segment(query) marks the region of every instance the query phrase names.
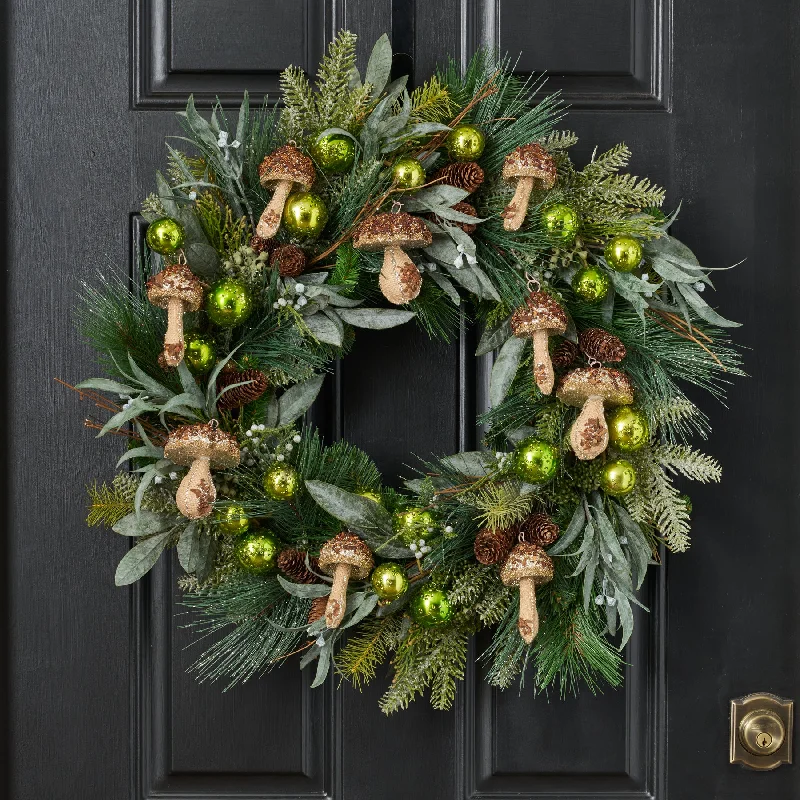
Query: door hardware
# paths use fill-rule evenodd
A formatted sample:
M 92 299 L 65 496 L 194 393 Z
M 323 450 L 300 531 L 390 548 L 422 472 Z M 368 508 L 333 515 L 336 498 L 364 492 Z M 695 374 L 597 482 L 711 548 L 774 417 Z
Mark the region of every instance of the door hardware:
M 784 763 L 792 763 L 793 701 L 782 698 L 766 693 L 758 693 L 731 700 L 730 763 L 738 763 L 755 770 L 769 770 L 774 769 Z

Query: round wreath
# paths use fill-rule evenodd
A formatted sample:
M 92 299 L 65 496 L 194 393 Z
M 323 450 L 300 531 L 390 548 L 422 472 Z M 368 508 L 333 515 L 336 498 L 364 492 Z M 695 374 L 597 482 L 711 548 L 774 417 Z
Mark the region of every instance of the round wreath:
M 704 301 L 710 273 L 668 230 L 675 217 L 660 212 L 665 192 L 648 180 L 621 173 L 631 154 L 619 144 L 578 169 L 567 154 L 577 137 L 554 128 L 564 112 L 556 94 L 538 100 L 543 81 L 521 81 L 503 58 L 480 51 L 463 72 L 453 60 L 412 92 L 403 78 L 389 82 L 392 54 L 386 35 L 377 42 L 362 81 L 355 67 L 355 35 L 342 31 L 323 58 L 314 88 L 297 67 L 282 73 L 283 107 L 252 110 L 245 95 L 234 129 L 218 104 L 206 120 L 190 101 L 180 116 L 185 134 L 167 145 L 169 165 L 141 210 L 150 226 L 133 284 L 105 274 L 83 291 L 78 320 L 108 374 L 75 387 L 112 417 L 86 425 L 128 439 L 113 481 L 91 487 L 89 525 L 104 524 L 135 542 L 117 567 L 117 585 L 138 581 L 173 545 L 185 574 L 179 581 L 200 633 L 220 634 L 192 668 L 200 679 L 248 680 L 298 653 L 301 667 L 316 663 L 315 687 L 334 669 L 357 687 L 374 677 L 380 663 L 389 660 L 394 674 L 380 705 L 389 714 L 428 689 L 434 707 L 449 708 L 465 667 L 470 636 L 487 627 L 493 632 L 482 657 L 490 684 L 505 688 L 530 668 L 537 692 L 558 681 L 560 690 L 621 684 L 622 649 L 632 634 L 637 591 L 664 546 L 676 552 L 688 548 L 691 502 L 672 482 L 675 474 L 702 481 L 719 481 L 720 465 L 685 442 L 709 431 L 707 418 L 678 387 L 679 378 L 721 397 L 728 375 L 741 374 L 739 357 L 725 335 L 730 323 Z M 368 455 L 342 440 L 325 446 L 317 432 L 298 423 L 320 390 L 327 364 L 351 350 L 359 328 L 381 329 L 416 321 L 433 337 L 453 337 L 465 306 L 486 327 L 476 355 L 497 351 L 491 373 L 490 410 L 481 416 L 486 449 L 431 460 L 400 491 L 387 487 Z

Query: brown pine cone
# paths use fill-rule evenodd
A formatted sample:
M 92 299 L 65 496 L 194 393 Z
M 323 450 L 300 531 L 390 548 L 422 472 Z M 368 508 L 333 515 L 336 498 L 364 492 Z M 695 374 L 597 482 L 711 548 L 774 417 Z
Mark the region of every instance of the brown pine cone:
M 433 213 L 431 213 L 424 216 L 439 225 L 454 225 L 460 228 L 466 233 L 471 234 L 476 230 L 477 225 L 469 223 L 449 220 L 444 220 Z M 471 204 L 464 202 L 459 202 L 452 206 L 453 210 L 474 217 L 478 216 L 477 210 Z
M 603 329 L 595 328 L 583 330 L 579 335 L 579 345 L 586 357 L 601 362 L 619 362 L 626 356 L 626 348 L 619 338 Z
M 520 540 L 526 543 L 546 547 L 556 541 L 560 531 L 559 527 L 546 513 L 534 513 L 521 522 L 518 527 L 518 531 Z
M 484 180 L 484 173 L 482 168 L 475 162 L 459 162 L 449 164 L 436 171 L 432 177 L 432 181 L 438 181 L 464 190 L 470 193 L 475 192 L 482 184 Z
M 263 395 L 269 385 L 267 377 L 264 373 L 256 369 L 240 370 L 226 367 L 222 370 L 217 379 L 217 391 L 221 392 L 225 387 L 240 383 L 251 382 L 231 389 L 223 394 L 218 401 L 217 405 L 220 410 L 228 410 L 246 405 L 256 400 Z
M 578 346 L 568 339 L 561 339 L 554 348 L 551 356 L 551 360 L 554 368 L 563 370 L 569 368 L 575 361 L 579 353 Z
M 307 265 L 307 258 L 305 253 L 299 246 L 291 244 L 285 244 L 275 248 L 270 257 L 270 264 L 273 268 L 277 268 L 281 276 L 287 277 L 297 277 L 304 271 Z
M 312 602 L 308 617 L 308 624 L 310 625 L 319 620 L 324 616 L 328 599 L 327 597 L 319 597 L 313 599 Z
M 514 545 L 516 534 L 515 529 L 495 530 L 488 528 L 483 528 L 477 534 L 474 545 L 474 553 L 477 561 L 485 565 L 490 565 L 504 562 Z
M 265 239 L 257 235 L 253 235 L 250 240 L 249 247 L 257 253 L 270 252 L 276 244 L 274 239 Z
M 307 552 L 292 548 L 288 548 L 280 551 L 277 561 L 277 565 L 280 571 L 293 581 L 297 583 L 307 584 L 321 582 L 320 579 L 313 573 L 319 571 L 318 560 L 315 556 L 308 557 L 313 572 L 307 568 L 305 561 Z

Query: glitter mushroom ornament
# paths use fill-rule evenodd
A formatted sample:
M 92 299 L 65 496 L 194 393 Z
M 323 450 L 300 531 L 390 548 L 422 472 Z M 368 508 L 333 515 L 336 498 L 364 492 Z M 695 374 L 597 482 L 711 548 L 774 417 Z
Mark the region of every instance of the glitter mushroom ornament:
M 200 519 L 209 515 L 216 499 L 216 492 L 211 473 L 211 468 L 222 469 L 231 469 L 239 464 L 240 452 L 236 439 L 231 435 L 219 429 L 215 419 L 208 423 L 180 426 L 171 433 L 164 448 L 164 457 L 179 465 L 191 467 L 183 479 L 176 494 L 176 503 L 181 513 L 189 519 Z
M 520 542 L 511 551 L 500 572 L 501 581 L 508 587 L 518 586 L 520 596 L 518 626 L 519 633 L 527 644 L 531 644 L 537 635 L 539 628 L 539 617 L 536 602 L 536 587 L 549 582 L 554 575 L 554 566 L 552 560 L 542 548 L 537 545 Z
M 164 337 L 163 360 L 168 367 L 177 367 L 183 359 L 185 348 L 183 328 L 183 313 L 198 311 L 203 301 L 203 286 L 186 264 L 179 263 L 168 266 L 147 281 L 147 298 L 154 305 L 166 309 L 168 317 L 167 329 Z
M 538 142 L 518 147 L 506 156 L 501 176 L 507 181 L 517 180 L 515 193 L 511 201 L 506 207 L 502 215 L 504 219 L 504 230 L 515 231 L 520 228 L 527 212 L 531 193 L 534 189 L 549 190 L 555 185 L 557 174 L 556 164 L 551 155 Z
M 362 580 L 370 574 L 374 565 L 374 559 L 368 546 L 357 536 L 347 531 L 343 531 L 323 545 L 319 558 L 319 566 L 322 571 L 333 576 L 333 583 L 326 607 L 325 614 L 327 628 L 338 628 L 345 614 L 347 589 L 350 579 Z
M 592 460 L 605 451 L 609 440 L 609 433 L 604 413 L 605 408 L 626 405 L 633 403 L 633 388 L 630 380 L 626 374 L 620 370 L 603 367 L 576 368 L 564 376 L 557 391 L 557 398 L 567 405 L 582 408 L 570 431 L 570 444 L 577 457 L 582 460 Z
M 533 369 L 534 379 L 538 387 L 544 395 L 552 394 L 555 378 L 553 366 L 549 352 L 548 342 L 550 334 L 563 334 L 566 330 L 568 321 L 565 312 L 553 297 L 543 291 L 532 291 L 527 299 L 526 305 L 520 307 L 513 313 L 510 323 L 513 334 L 519 338 L 531 337 L 533 342 Z
M 407 254 L 405 249 L 429 247 L 432 242 L 432 234 L 425 224 L 419 219 L 405 212 L 396 213 L 380 213 L 364 221 L 355 232 L 353 239 L 353 245 L 356 249 L 366 251 L 384 251 L 384 258 L 379 280 L 381 290 L 388 301 L 398 306 L 407 303 L 419 296 L 422 279 L 418 268 Z
M 260 184 L 265 188 L 274 187 L 273 196 L 261 215 L 256 227 L 256 235 L 264 239 L 270 239 L 274 237 L 279 228 L 287 198 L 295 187 L 307 192 L 316 180 L 316 173 L 312 160 L 306 156 L 293 144 L 287 144 L 277 149 L 265 157 L 259 167 Z

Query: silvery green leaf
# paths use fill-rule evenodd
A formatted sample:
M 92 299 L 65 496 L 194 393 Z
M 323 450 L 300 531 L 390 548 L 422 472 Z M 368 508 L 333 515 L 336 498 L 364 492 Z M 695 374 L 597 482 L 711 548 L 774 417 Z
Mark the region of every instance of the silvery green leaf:
M 591 520 L 587 520 L 584 529 L 584 539 L 578 551 L 581 555 L 579 562 L 574 572 L 572 573 L 573 577 L 581 574 L 591 562 L 597 564 L 600 554 L 596 539 L 596 533 Z
M 183 416 L 189 415 L 199 419 L 199 416 L 191 410 L 204 408 L 205 404 L 204 400 L 201 395 L 199 401 L 196 392 L 191 393 L 182 393 L 171 398 L 162 406 L 159 414 L 162 424 L 165 424 L 165 414 L 170 413 L 179 414 Z
M 276 395 L 272 393 L 266 408 L 264 422 L 267 428 L 275 428 L 278 426 L 279 410 L 279 404 Z
M 208 279 L 215 277 L 219 269 L 220 264 L 220 260 L 216 250 L 210 245 L 204 242 L 193 241 L 188 244 L 185 249 L 187 259 L 191 266 L 193 272 L 200 277 Z
M 303 669 L 319 657 L 322 648 L 316 645 L 316 643 L 308 649 L 306 651 L 301 658 L 299 664 L 300 668 Z
M 324 284 L 329 276 L 327 272 L 312 272 L 302 275 L 302 281 L 297 281 L 292 279 L 292 285 L 296 285 L 297 283 L 301 283 L 306 286 L 318 286 Z
M 510 322 L 507 318 L 498 327 L 484 330 L 475 353 L 476 357 L 484 355 L 502 346 L 512 335 L 510 326 Z
M 332 652 L 332 648 L 330 643 L 326 643 L 320 650 L 318 660 L 317 668 L 314 680 L 311 685 L 311 688 L 316 688 L 324 683 L 329 672 Z
M 116 465 L 117 468 L 127 460 L 138 458 L 163 458 L 163 448 L 159 448 L 150 444 L 144 446 L 133 448 L 125 452 L 119 459 Z
M 387 116 L 391 111 L 394 104 L 397 99 L 405 89 L 408 78 L 408 76 L 402 76 L 388 85 L 385 96 L 376 106 L 367 118 L 362 131 L 362 138 L 365 131 L 372 134 L 378 131 Z
M 163 402 L 172 397 L 174 393 L 165 387 L 156 380 L 151 377 L 138 366 L 130 354 L 128 354 L 128 360 L 134 379 L 139 382 L 145 392 L 151 400 Z
M 353 90 L 361 88 L 363 84 L 361 78 L 360 73 L 357 67 L 353 66 L 350 71 L 348 85 L 348 89 Z
M 455 260 L 460 254 L 455 243 L 453 241 L 442 228 L 426 220 L 423 220 L 432 231 L 432 244 L 426 248 L 424 248 L 424 252 L 431 258 L 443 264 L 452 266 Z
M 338 312 L 343 321 L 355 327 L 377 330 L 387 329 L 404 324 L 416 316 L 414 312 L 397 309 L 363 308 L 343 309 Z
M 650 265 L 655 272 L 663 279 L 676 282 L 689 283 L 694 283 L 698 281 L 705 281 L 706 277 L 702 271 L 698 270 L 688 271 L 663 258 L 655 257 L 650 260 Z
M 413 125 L 408 129 L 406 138 L 414 138 L 451 130 L 448 126 L 440 123 L 432 122 L 420 122 Z
M 604 324 L 611 326 L 613 321 L 614 304 L 616 292 L 613 283 L 612 283 L 605 297 L 600 304 L 600 310 Z M 564 336 L 577 344 L 577 333 L 574 322 L 570 316 L 569 321 L 568 329 L 565 333 Z
M 195 399 L 196 407 L 201 408 L 205 406 L 205 398 L 203 393 L 196 381 L 194 377 L 189 370 L 184 360 L 178 365 L 177 371 L 184 393 L 192 395 Z
M 358 146 L 358 139 L 350 132 L 342 128 L 336 127 L 332 127 L 322 131 L 317 138 L 318 141 L 324 137 L 330 135 L 334 135 L 344 136 L 351 139 Z
M 323 631 L 327 630 L 327 624 L 325 619 L 323 615 L 323 617 L 305 628 L 308 634 L 311 638 L 317 638 Z
M 661 254 L 684 263 L 691 267 L 700 268 L 701 266 L 698 259 L 690 248 L 674 237 L 669 235 L 665 235 L 656 239 L 646 242 L 644 246 L 645 253 L 649 255 Z
M 316 287 L 319 292 L 326 297 L 332 306 L 343 308 L 355 308 L 360 306 L 363 300 L 354 298 L 346 297 L 340 294 L 333 289 L 326 286 Z
M 241 102 L 237 122 L 237 126 L 236 133 L 234 138 L 240 142 L 244 142 L 249 119 L 249 95 L 246 89 L 243 95 L 242 104 Z
M 427 173 L 433 168 L 433 167 L 440 157 L 439 151 L 429 152 L 429 153 L 420 155 L 419 159 Z
M 584 609 L 588 610 L 592 601 L 594 579 L 597 567 L 597 561 L 593 561 L 588 564 L 584 573 L 583 588 Z
M 483 270 L 479 266 L 473 265 L 470 268 L 477 278 L 483 290 L 483 297 L 486 299 L 492 299 L 500 302 L 500 296 L 489 278 Z
M 422 491 L 425 482 L 424 479 L 409 479 L 403 481 L 404 485 L 411 491 L 418 494 Z
M 207 121 L 197 110 L 194 103 L 193 96 L 189 96 L 185 112 L 178 112 L 178 116 L 183 116 L 187 121 L 191 131 L 196 138 L 198 143 L 200 143 L 212 151 L 217 148 L 218 132 L 218 124 L 215 116 L 212 115 L 212 122 Z
M 613 637 L 616 633 L 617 627 L 617 615 L 616 604 L 614 605 L 605 605 L 606 622 L 609 634 Z
M 192 521 L 182 531 L 176 547 L 179 563 L 186 573 L 192 573 L 196 570 L 199 555 L 201 531 L 196 522 Z
M 496 407 L 503 401 L 516 375 L 527 341 L 524 339 L 513 336 L 504 343 L 492 367 L 489 386 L 489 401 L 491 407 Z
M 730 327 L 740 327 L 740 323 L 734 322 L 723 317 L 710 307 L 691 286 L 684 284 L 675 284 L 688 304 L 701 318 L 710 324 L 725 328 Z
M 340 340 L 344 341 L 344 325 L 338 314 L 339 309 L 327 308 L 323 310 L 324 315 L 333 323 L 337 330 Z
M 211 372 L 208 378 L 205 399 L 206 397 L 206 410 L 209 415 L 216 411 L 217 385 L 217 379 L 222 370 L 232 358 L 241 345 L 237 345 L 224 359 L 219 360 Z
M 620 649 L 624 648 L 631 637 L 634 629 L 634 620 L 632 608 L 625 594 L 621 592 L 615 592 L 616 601 L 616 607 L 622 629 L 622 638 L 620 644 Z
M 138 393 L 139 389 L 109 379 L 101 378 L 91 378 L 75 385 L 75 389 L 89 389 L 123 395 L 132 396 Z
M 174 526 L 177 520 L 175 515 L 148 511 L 141 511 L 139 515 L 135 513 L 128 514 L 112 526 L 112 530 L 120 535 L 134 537 L 145 536 L 163 532 Z
M 427 272 L 427 277 L 434 281 L 445 293 L 448 297 L 456 306 L 460 306 L 461 298 L 457 290 L 450 279 L 446 276 L 437 271 Z
M 135 582 L 147 573 L 154 565 L 165 548 L 170 536 L 170 531 L 155 535 L 138 544 L 126 553 L 117 568 L 115 576 L 115 584 L 119 586 L 128 585 Z
M 444 263 L 444 268 L 453 279 L 457 283 L 464 287 L 467 291 L 476 296 L 483 297 L 484 291 L 482 284 L 472 268 L 465 266 L 457 268 L 451 263 Z
M 168 216 L 175 218 L 179 216 L 180 210 L 178 205 L 174 198 L 173 192 L 169 183 L 158 170 L 156 173 L 156 186 L 158 197 Z
M 135 417 L 143 413 L 153 411 L 157 411 L 159 407 L 151 403 L 138 399 L 129 401 L 130 405 L 111 417 L 102 428 L 97 435 L 98 439 L 110 430 L 116 430 Z
M 626 570 L 628 566 L 627 560 L 619 543 L 617 534 L 611 522 L 601 507 L 592 506 L 591 511 L 598 528 L 605 551 L 612 556 L 612 565 L 625 564 Z
M 377 595 L 373 593 L 367 593 L 357 607 L 351 618 L 340 625 L 340 629 L 348 628 L 356 625 L 371 613 L 375 608 L 379 599 Z M 348 608 L 350 603 L 350 598 L 348 598 Z
M 330 584 L 321 584 L 317 583 L 311 584 L 299 584 L 287 580 L 278 574 L 277 580 L 285 591 L 289 594 L 296 597 L 304 599 L 312 599 L 326 596 L 330 594 L 331 588 Z
M 452 455 L 441 459 L 441 462 L 465 475 L 472 476 L 483 476 L 489 474 L 493 471 L 495 466 L 494 461 L 488 453 L 481 451 L 469 451 Z
M 456 244 L 461 246 L 465 254 L 472 256 L 476 256 L 476 246 L 474 241 L 469 234 L 457 226 L 447 225 L 442 228 L 447 234 Z
M 466 214 L 458 211 L 453 208 L 446 206 L 434 206 L 429 210 L 442 220 L 475 224 L 486 221 L 487 218 L 480 218 L 476 216 Z
M 371 53 L 367 66 L 364 78 L 364 82 L 372 87 L 370 94 L 373 98 L 379 97 L 385 88 L 390 76 L 393 55 L 392 48 L 388 35 L 384 33 L 376 42 Z
M 304 414 L 312 404 L 318 395 L 324 380 L 324 374 L 317 374 L 304 382 L 296 384 L 284 392 L 278 400 L 278 425 L 282 426 L 289 425 Z
M 649 305 L 641 292 L 652 291 L 652 288 L 642 288 L 643 282 L 631 275 L 624 273 L 620 273 L 612 270 L 610 273 L 615 290 L 627 300 L 634 308 L 641 319 L 644 319 L 644 312 Z
M 546 551 L 551 555 L 560 555 L 573 543 L 584 528 L 586 523 L 586 519 L 585 510 L 582 502 L 578 502 L 570 522 L 564 532 L 552 546 Z
M 312 315 L 314 316 L 304 317 L 304 321 L 313 335 L 318 341 L 340 347 L 342 344 L 342 334 L 334 323 L 324 315 Z
M 511 444 L 516 445 L 524 439 L 536 435 L 536 429 L 531 426 L 522 426 L 518 428 L 510 431 L 505 434 Z
M 142 476 L 136 491 L 134 498 L 134 508 L 135 514 L 140 515 L 142 512 L 141 506 L 145 493 L 153 481 L 159 474 L 157 465 L 159 462 L 155 464 L 149 465 L 142 470 L 136 470 L 142 472 Z
M 444 184 L 437 184 L 432 186 L 421 189 L 404 201 L 404 205 L 408 211 L 413 212 L 427 211 L 442 207 L 451 207 L 466 198 L 469 193 L 462 189 Z

